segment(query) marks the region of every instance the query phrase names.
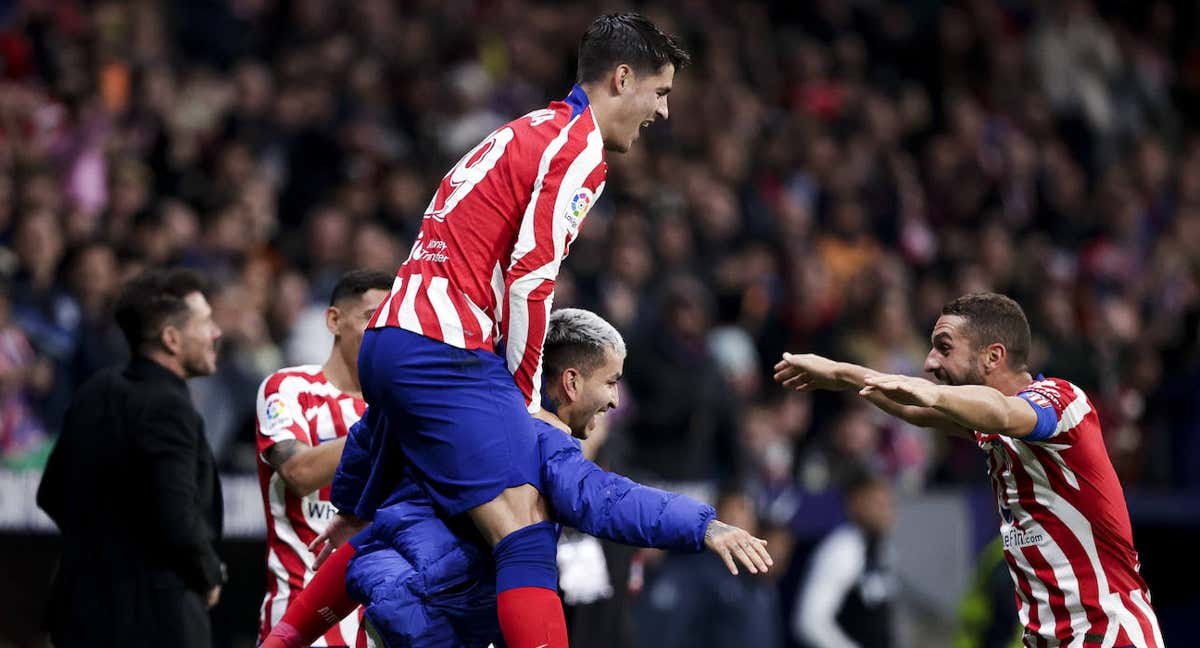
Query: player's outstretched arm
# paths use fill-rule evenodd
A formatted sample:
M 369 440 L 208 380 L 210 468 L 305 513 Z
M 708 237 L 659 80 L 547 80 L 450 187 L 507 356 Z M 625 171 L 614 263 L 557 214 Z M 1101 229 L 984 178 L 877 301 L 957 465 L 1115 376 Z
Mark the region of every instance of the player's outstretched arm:
M 850 363 L 836 361 L 814 354 L 796 354 L 784 353 L 781 361 L 775 365 L 774 379 L 785 387 L 797 391 L 829 390 L 833 391 L 858 390 L 864 398 L 883 411 L 916 426 L 932 428 L 957 436 L 970 437 L 970 428 L 963 428 L 960 424 L 936 409 L 900 403 L 874 391 L 864 391 L 868 378 L 882 374 L 872 369 Z
M 765 547 L 766 542 L 741 529 L 716 520 L 713 508 L 686 496 L 645 486 L 620 475 L 605 471 L 584 457 L 574 440 L 563 435 L 548 442 L 558 444 L 557 450 L 551 451 L 543 469 L 543 494 L 549 501 L 555 520 L 597 537 L 625 544 L 684 552 L 697 552 L 707 547 L 724 560 L 732 573 L 737 574 L 735 559 L 753 573 L 764 572 L 774 563 Z
M 1032 403 L 1020 397 L 1010 397 L 993 388 L 980 385 L 939 385 L 914 377 L 894 375 L 868 376 L 860 393 L 867 398 L 879 397 L 903 407 L 916 407 L 941 413 L 960 427 L 988 434 L 999 434 L 1019 438 L 1031 435 L 1039 425 L 1039 414 Z

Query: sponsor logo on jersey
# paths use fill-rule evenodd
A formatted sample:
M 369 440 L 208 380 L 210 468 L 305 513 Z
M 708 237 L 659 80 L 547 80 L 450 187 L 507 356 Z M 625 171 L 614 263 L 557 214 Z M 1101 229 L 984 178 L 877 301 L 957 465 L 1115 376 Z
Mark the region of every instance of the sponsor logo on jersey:
M 1003 545 L 1005 550 L 1013 550 L 1029 546 L 1042 545 L 1049 541 L 1049 536 L 1041 529 L 1032 529 L 1027 531 L 1017 528 L 1013 528 L 1003 532 Z

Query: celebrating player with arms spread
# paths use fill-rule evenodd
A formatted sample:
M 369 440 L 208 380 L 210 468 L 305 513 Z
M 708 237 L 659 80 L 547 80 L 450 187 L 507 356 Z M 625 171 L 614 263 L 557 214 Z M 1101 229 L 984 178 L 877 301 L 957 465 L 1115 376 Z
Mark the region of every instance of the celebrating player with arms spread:
M 377 419 L 370 465 L 342 466 L 334 483 L 334 503 L 341 511 L 374 509 L 387 498 L 400 465 L 407 466 L 443 515 L 466 513 L 494 549 L 501 628 L 509 648 L 566 646 L 566 629 L 556 589 L 556 535 L 537 489 L 541 464 L 531 413 L 539 413 L 542 348 L 558 269 L 590 208 L 603 190 L 607 169 L 603 151 L 628 151 L 643 126 L 668 115 L 667 99 L 676 69 L 690 61 L 674 40 L 639 14 L 617 14 L 598 17 L 584 34 L 579 53 L 577 84 L 565 99 L 525 115 L 496 130 L 460 160 L 443 179 L 427 209 L 409 259 L 398 270 L 393 289 L 369 325 L 358 364 L 364 395 Z M 338 545 L 362 525 L 347 515 L 337 516 L 328 535 Z
M 916 425 L 930 427 L 974 439 L 988 455 L 988 469 L 1000 512 L 1005 555 L 1016 589 L 1018 613 L 1025 628 L 1025 645 L 1162 648 L 1162 639 L 1147 588 L 1141 577 L 1123 492 L 1105 448 L 1097 413 L 1082 389 L 1061 378 L 1033 378 L 1026 365 L 1032 338 L 1024 312 L 1016 302 L 1000 294 L 965 295 L 946 304 L 935 326 L 925 368 L 944 385 L 913 377 L 880 374 L 866 368 L 813 355 L 785 354 L 774 375 L 786 387 L 801 391 L 854 389 L 884 411 Z

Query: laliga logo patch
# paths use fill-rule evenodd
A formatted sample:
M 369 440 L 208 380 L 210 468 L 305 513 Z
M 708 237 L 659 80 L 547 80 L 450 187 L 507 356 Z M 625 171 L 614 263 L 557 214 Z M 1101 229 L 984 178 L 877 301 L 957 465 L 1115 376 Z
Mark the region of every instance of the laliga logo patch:
M 286 406 L 284 400 L 277 395 L 273 395 L 266 403 L 266 418 L 270 424 L 277 424 L 285 421 L 287 417 Z
M 590 189 L 583 187 L 578 190 L 572 197 L 570 202 L 566 208 L 565 215 L 572 228 L 576 229 L 586 215 L 590 208 L 594 199 L 594 194 Z

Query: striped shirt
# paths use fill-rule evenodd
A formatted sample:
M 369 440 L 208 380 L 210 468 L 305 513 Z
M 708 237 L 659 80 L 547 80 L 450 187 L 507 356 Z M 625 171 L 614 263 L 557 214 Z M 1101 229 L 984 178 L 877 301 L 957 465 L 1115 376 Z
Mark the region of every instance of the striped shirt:
M 558 269 L 588 212 L 603 190 L 607 170 L 600 131 L 583 89 L 576 85 L 567 98 L 518 118 L 493 132 L 459 161 L 442 180 L 423 217 L 422 225 L 409 257 L 399 269 L 393 288 L 372 319 L 368 327 L 400 327 L 463 349 L 499 350 L 502 341 L 507 364 L 532 413 L 540 407 L 541 357 Z
M 257 397 L 256 442 L 259 455 L 258 470 L 267 526 L 267 592 L 260 611 L 260 642 L 281 618 L 289 604 L 312 578 L 314 556 L 306 547 L 329 523 L 336 511 L 329 500 L 330 485 L 301 497 L 291 492 L 279 474 L 264 460 L 264 452 L 278 442 L 292 440 L 311 446 L 346 436 L 350 427 L 361 417 L 366 407 L 365 400 L 343 393 L 329 383 L 319 365 L 305 365 L 280 370 L 267 377 L 259 388 Z M 360 632 L 361 609 L 332 627 L 314 646 L 349 646 L 365 645 L 366 635 Z
M 1016 589 L 1017 606 L 1028 646 L 1132 646 L 1161 648 L 1163 644 L 1148 590 L 1141 576 L 1123 491 L 1105 448 L 1098 415 L 1083 390 L 1064 380 L 1052 378 L 1035 381 L 1019 394 L 1044 415 L 1052 415 L 1038 441 L 981 433 L 974 434 L 980 447 L 988 453 L 989 474 L 1001 516 L 1001 531 L 1006 558 Z

